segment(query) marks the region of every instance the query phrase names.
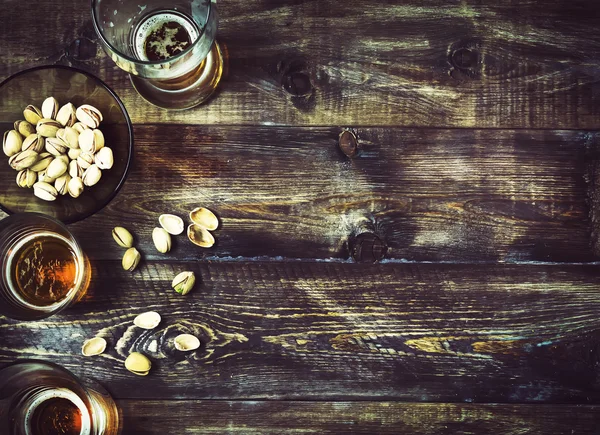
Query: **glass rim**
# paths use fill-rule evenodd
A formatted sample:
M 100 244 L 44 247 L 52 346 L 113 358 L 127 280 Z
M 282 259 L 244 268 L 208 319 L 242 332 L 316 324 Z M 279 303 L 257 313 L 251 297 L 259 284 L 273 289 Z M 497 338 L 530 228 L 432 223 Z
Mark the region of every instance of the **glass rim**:
M 154 66 L 168 64 L 176 61 L 182 58 L 193 50 L 198 45 L 205 34 L 204 29 L 202 31 L 194 43 L 193 43 L 180 53 L 163 60 L 157 61 L 146 61 L 129 56 L 113 46 L 105 37 L 99 26 L 99 18 L 96 12 L 96 6 L 100 0 L 92 0 L 92 15 L 94 28 L 101 41 L 111 49 L 116 54 L 129 62 L 140 65 Z M 211 18 L 211 14 L 213 14 L 213 0 L 208 0 L 208 5 L 207 24 Z
M 63 219 L 59 219 L 53 216 L 42 213 L 38 213 L 49 217 L 66 225 L 81 221 L 103 210 L 116 196 L 124 185 L 132 164 L 134 149 L 134 133 L 132 121 L 124 104 L 115 92 L 102 80 L 98 77 L 86 71 L 74 67 L 63 65 L 42 65 L 22 70 L 11 75 L 0 83 L 0 93 L 4 86 L 17 77 L 31 73 L 39 70 L 50 69 L 60 69 L 82 74 L 96 81 L 99 85 L 105 89 L 118 105 L 127 125 L 129 136 L 128 146 L 129 150 L 129 155 L 122 175 L 118 183 L 109 196 L 94 210 L 90 213 L 85 213 L 81 215 L 76 215 L 72 217 L 67 216 Z M 9 208 L 0 201 L 0 210 L 9 215 L 13 215 L 28 212 L 20 211 L 16 211 Z

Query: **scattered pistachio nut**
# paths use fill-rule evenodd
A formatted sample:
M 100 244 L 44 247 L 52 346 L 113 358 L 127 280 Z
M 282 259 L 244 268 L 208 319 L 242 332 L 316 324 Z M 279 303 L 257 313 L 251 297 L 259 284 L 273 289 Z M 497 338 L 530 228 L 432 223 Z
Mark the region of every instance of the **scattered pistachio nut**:
M 85 356 L 94 356 L 102 354 L 106 350 L 107 343 L 105 339 L 101 337 L 95 337 L 88 340 L 83 343 L 82 348 L 82 354 Z
M 43 118 L 52 119 L 56 119 L 56 117 L 60 107 L 58 101 L 53 97 L 49 97 L 44 100 L 41 107 L 41 110 Z
M 55 156 L 59 156 L 64 154 L 67 152 L 68 148 L 62 140 L 55 137 L 50 137 L 45 140 L 45 147 L 46 151 Z
M 138 352 L 132 352 L 125 361 L 125 365 L 126 369 L 135 374 L 140 376 L 144 376 L 148 375 L 151 368 L 151 361 L 144 355 Z
M 98 166 L 93 164 L 88 168 L 87 168 L 83 174 L 82 178 L 84 185 L 90 187 L 95 185 L 101 180 L 102 172 Z
M 195 276 L 194 272 L 189 271 L 185 271 L 180 273 L 173 279 L 172 284 L 173 289 L 178 293 L 182 295 L 185 295 L 190 292 L 193 287 L 195 283 Z
M 38 153 L 42 153 L 45 148 L 45 138 L 37 133 L 33 133 L 25 138 L 22 144 L 21 151 L 25 151 L 30 149 Z
M 37 133 L 47 138 L 56 136 L 57 131 L 61 128 L 61 124 L 55 120 L 48 118 L 41 118 L 36 125 L 36 129 Z
M 155 246 L 157 250 L 161 253 L 166 253 L 170 251 L 172 242 L 170 234 L 163 228 L 155 227 L 152 233 L 152 238 Z
M 18 131 L 14 130 L 9 130 L 4 133 L 3 140 L 3 151 L 6 156 L 11 157 L 22 151 L 22 143 L 23 145 L 22 137 Z
M 161 323 L 161 318 L 160 314 L 154 311 L 149 311 L 151 312 L 146 312 L 136 316 L 133 322 L 135 326 L 145 329 L 150 330 L 155 328 Z
M 64 195 L 68 194 L 68 184 L 71 180 L 71 176 L 67 173 L 66 173 L 56 179 L 54 185 L 55 188 L 59 194 L 64 196 Z
M 200 346 L 200 340 L 196 337 L 190 334 L 179 334 L 174 340 L 174 345 L 177 350 L 182 351 L 192 351 L 198 349 Z
M 191 242 L 200 247 L 209 248 L 213 246 L 215 242 L 213 235 L 205 228 L 201 226 L 194 224 L 188 225 L 187 234 L 188 238 Z
M 37 106 L 32 105 L 28 105 L 25 109 L 23 113 L 25 120 L 34 126 L 41 120 L 43 116 L 41 110 L 36 107 Z
M 93 155 L 99 150 L 104 147 L 104 135 L 100 130 L 96 129 L 89 129 L 84 131 L 80 134 L 78 139 L 79 145 L 83 152 L 87 152 Z
M 181 234 L 185 230 L 185 226 L 183 220 L 179 217 L 175 215 L 171 214 L 162 214 L 159 218 L 159 222 L 162 228 L 172 235 L 177 235 Z
M 76 117 L 78 121 L 79 121 L 88 127 L 93 129 L 98 128 L 99 124 L 103 121 L 103 117 L 100 111 L 96 108 L 90 105 L 83 105 L 76 109 Z
M 48 201 L 54 201 L 58 195 L 58 193 L 54 187 L 50 184 L 46 182 L 38 182 L 33 185 L 34 195 L 43 200 Z
M 68 187 L 67 187 L 69 195 L 74 198 L 76 198 L 80 196 L 83 192 L 84 188 L 84 186 L 83 182 L 80 177 L 72 177 L 70 181 L 68 183 Z
M 28 122 L 23 120 L 19 120 L 14 123 L 14 129 L 18 131 L 25 138 L 32 134 L 36 133 L 35 128 L 33 125 Z
M 57 114 L 55 118 L 62 126 L 66 126 L 71 127 L 76 123 L 76 108 L 72 103 L 68 103 L 61 107 Z
M 137 249 L 131 246 L 125 253 L 122 260 L 122 265 L 123 269 L 131 272 L 137 267 L 141 259 L 141 255 Z
M 214 213 L 208 209 L 202 207 L 198 207 L 191 211 L 189 215 L 190 219 L 193 223 L 206 229 L 210 231 L 217 230 L 219 223 L 218 219 Z
M 79 149 L 79 134 L 76 130 L 71 127 L 67 126 L 58 130 L 56 134 L 57 138 L 63 141 L 66 146 L 71 149 Z
M 46 175 L 51 178 L 55 179 L 61 176 L 67 172 L 68 166 L 62 159 L 56 158 L 47 166 L 46 171 Z
M 38 153 L 32 150 L 26 150 L 12 156 L 9 160 L 9 165 L 14 169 L 18 171 L 24 169 L 29 168 L 35 164 L 38 161 L 39 155 Z
M 133 245 L 133 236 L 126 228 L 118 226 L 118 227 L 113 228 L 112 232 L 112 236 L 119 246 L 126 248 L 131 248 Z
M 41 153 L 40 152 L 37 162 L 29 168 L 33 171 L 38 172 L 45 171 L 49 165 L 54 159 L 54 155 L 53 157 L 50 153 L 45 152 Z
M 94 155 L 95 163 L 100 169 L 106 170 L 111 169 L 114 163 L 114 158 L 112 149 L 108 147 L 103 147 Z
M 25 169 L 18 172 L 16 180 L 18 186 L 25 188 L 31 188 L 37 181 L 37 174 L 33 171 L 29 169 Z

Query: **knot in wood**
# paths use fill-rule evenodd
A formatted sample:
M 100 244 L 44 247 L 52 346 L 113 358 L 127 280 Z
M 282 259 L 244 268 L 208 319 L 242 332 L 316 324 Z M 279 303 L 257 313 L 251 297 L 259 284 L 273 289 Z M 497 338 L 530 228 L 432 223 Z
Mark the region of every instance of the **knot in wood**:
M 355 157 L 358 153 L 358 141 L 355 134 L 349 130 L 345 130 L 340 134 L 338 144 L 341 150 L 347 157 L 351 158 Z
M 461 41 L 451 45 L 448 52 L 448 62 L 451 67 L 450 73 L 453 78 L 476 78 L 481 75 L 482 65 L 480 51 L 480 43 L 475 40 L 468 40 L 466 41 Z
M 351 243 L 351 254 L 355 261 L 361 263 L 374 263 L 383 259 L 387 251 L 387 245 L 380 237 L 373 233 L 368 232 L 359 234 Z
M 478 62 L 479 57 L 477 52 L 468 48 L 458 48 L 452 55 L 452 62 L 455 67 L 462 70 L 471 70 L 477 68 Z
M 283 78 L 283 88 L 290 94 L 297 97 L 307 96 L 311 94 L 312 90 L 312 85 L 310 79 L 306 73 L 300 72 L 291 72 L 293 73 L 286 74 Z

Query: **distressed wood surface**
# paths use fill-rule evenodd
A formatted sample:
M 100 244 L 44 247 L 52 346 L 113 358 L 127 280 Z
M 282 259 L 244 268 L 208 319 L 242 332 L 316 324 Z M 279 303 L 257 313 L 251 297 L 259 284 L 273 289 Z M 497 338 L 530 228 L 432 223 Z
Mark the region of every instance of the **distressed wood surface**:
M 144 399 L 396 400 L 429 402 L 600 403 L 599 364 L 599 340 L 600 278 L 596 266 L 388 264 L 376 265 L 306 262 L 146 262 L 133 274 L 121 270 L 118 262 L 104 261 L 95 266 L 93 285 L 86 300 L 64 313 L 47 320 L 30 323 L 0 320 L 0 364 L 19 358 L 48 358 L 83 376 L 91 376 L 104 383 L 117 398 Z M 125 370 L 122 362 L 131 351 L 145 352 L 155 362 L 149 377 L 137 377 Z M 182 270 L 195 271 L 201 283 L 185 298 L 169 289 L 172 277 Z M 202 340 L 201 349 L 185 355 L 175 350 L 172 341 L 179 333 L 192 333 Z M 99 357 L 87 358 L 80 355 L 82 341 L 97 335 L 109 342 L 108 350 Z M 153 331 L 141 330 L 131 323 L 136 315 L 149 310 L 159 311 L 164 320 Z
M 184 433 L 295 434 L 299 433 L 320 434 L 425 434 L 466 435 L 476 434 L 533 435 L 551 434 L 555 435 L 596 434 L 600 425 L 599 408 L 595 406 L 543 405 L 507 405 L 435 404 L 386 402 L 293 402 L 254 401 L 246 402 L 218 401 L 148 401 L 120 400 L 119 405 L 123 408 L 125 426 L 131 435 L 161 435 L 165 433 Z
M 449 1 L 369 2 L 324 0 L 219 2 L 220 18 L 219 39 L 228 52 L 228 72 L 217 98 L 208 105 L 191 111 L 171 112 L 155 109 L 136 95 L 125 73 L 119 70 L 102 51 L 93 30 L 88 3 L 75 8 L 70 0 L 35 2 L 5 0 L 0 3 L 0 14 L 3 23 L 0 29 L 0 79 L 29 66 L 56 62 L 85 68 L 106 80 L 123 99 L 135 122 L 223 124 L 342 125 L 372 125 L 457 127 L 600 128 L 600 76 L 599 72 L 600 36 L 597 31 L 600 21 L 597 2 L 586 0 L 507 1 Z M 310 84 L 305 97 L 294 97 L 281 85 L 293 75 Z M 56 10 L 70 10 L 69 19 L 57 15 Z M 32 27 L 41 31 L 24 31 Z M 285 74 L 277 71 L 283 65 Z

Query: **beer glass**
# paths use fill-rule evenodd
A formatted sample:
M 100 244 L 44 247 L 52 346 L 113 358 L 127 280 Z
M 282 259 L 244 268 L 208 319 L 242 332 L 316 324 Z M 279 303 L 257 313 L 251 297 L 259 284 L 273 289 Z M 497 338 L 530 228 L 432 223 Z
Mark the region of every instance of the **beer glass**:
M 207 100 L 217 87 L 223 72 L 223 57 L 219 46 L 215 39 L 217 28 L 217 13 L 215 4 L 208 0 L 147 0 L 143 2 L 116 0 L 92 0 L 93 23 L 105 51 L 120 68 L 129 73 L 133 86 L 141 96 L 154 105 L 169 109 L 187 109 L 198 105 Z
M 87 291 L 91 276 L 91 268 L 88 259 L 73 236 L 63 224 L 48 216 L 36 213 L 22 213 L 12 215 L 0 221 L 0 314 L 19 320 L 35 320 L 48 317 L 61 311 L 81 299 Z
M 121 432 L 118 408 L 110 396 L 95 380 L 79 379 L 69 371 L 53 363 L 35 360 L 23 360 L 12 364 L 0 370 L 0 433 L 7 435 L 40 435 L 53 434 L 76 435 L 115 435 Z

